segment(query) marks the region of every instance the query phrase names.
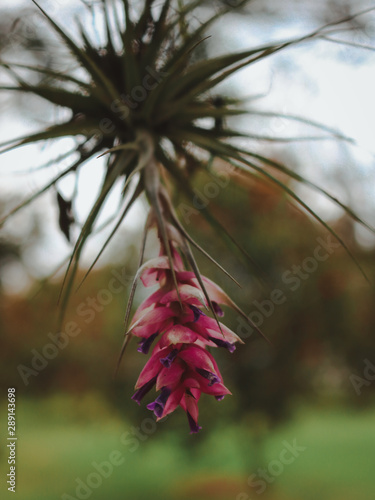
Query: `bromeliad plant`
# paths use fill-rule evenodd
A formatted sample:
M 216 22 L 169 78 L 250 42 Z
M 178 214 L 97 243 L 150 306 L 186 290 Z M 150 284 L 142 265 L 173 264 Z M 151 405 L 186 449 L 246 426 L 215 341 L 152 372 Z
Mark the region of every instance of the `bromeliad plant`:
M 83 24 L 78 20 L 79 43 L 65 31 L 33 0 L 44 18 L 70 52 L 74 63 L 71 72 L 60 72 L 50 68 L 1 61 L 1 65 L 16 82 L 14 86 L 2 86 L 3 90 L 36 95 L 57 106 L 70 110 L 68 119 L 36 133 L 1 144 L 3 152 L 34 143 L 72 137 L 77 141 L 73 153 L 77 156 L 70 166 L 62 171 L 43 188 L 13 210 L 9 217 L 70 174 L 78 175 L 83 165 L 99 156 L 106 155 L 106 174 L 99 194 L 74 244 L 62 289 L 61 308 L 63 316 L 74 283 L 82 252 L 89 237 L 95 230 L 102 207 L 118 184 L 122 183 L 122 206 L 108 238 L 91 267 L 95 264 L 137 199 L 145 192 L 150 208 L 143 238 L 139 269 L 132 287 L 126 315 L 125 340 L 121 356 L 130 337 L 139 337 L 139 351 L 147 354 L 153 342 L 157 340 L 151 356 L 137 382 L 133 399 L 138 403 L 154 385 L 161 394 L 148 407 L 160 419 L 180 406 L 186 411 L 192 432 L 199 431 L 197 402 L 202 392 L 220 399 L 229 394 L 209 348 L 222 347 L 232 352 L 241 340 L 217 319 L 224 314 L 220 305 L 229 305 L 243 314 L 220 287 L 200 274 L 190 246 L 194 246 L 213 260 L 192 238 L 180 222 L 172 203 L 171 191 L 176 190 L 188 197 L 193 196 L 192 180 L 195 172 L 209 169 L 214 176 L 214 160 L 219 159 L 241 171 L 274 182 L 330 231 L 345 246 L 339 236 L 278 176 L 278 172 L 317 189 L 344 209 L 357 221 L 364 223 L 343 204 L 284 165 L 250 150 L 238 146 L 234 140 L 246 136 L 226 126 L 226 119 L 247 113 L 240 100 L 216 94 L 215 87 L 241 68 L 257 62 L 289 46 L 332 33 L 337 23 L 333 23 L 304 37 L 203 60 L 195 57 L 198 47 L 204 42 L 211 24 L 231 9 L 223 8 L 193 28 L 193 14 L 209 2 L 170 0 L 158 1 L 102 0 L 90 6 L 104 19 L 105 43 L 91 38 Z M 137 282 L 140 277 L 145 286 L 158 284 L 159 288 L 138 309 L 129 325 L 131 308 Z M 58 193 L 61 229 L 69 240 L 75 199 L 66 200 Z M 160 242 L 160 256 L 143 265 L 143 257 L 147 233 L 152 228 L 156 229 Z M 25 71 L 37 73 L 43 81 L 35 86 L 21 76 Z M 206 207 L 200 211 L 220 232 L 224 230 Z M 344 139 L 340 135 L 316 123 L 308 122 L 336 138 Z M 241 7 L 247 2 L 243 1 L 236 4 Z
M 147 406 L 159 419 L 174 411 L 179 404 L 186 411 L 191 430 L 196 433 L 200 428 L 198 424 L 198 402 L 201 392 L 214 395 L 219 401 L 230 392 L 224 385 L 218 368 L 212 355 L 207 351 L 207 347 L 224 347 L 233 353 L 237 341 L 242 342 L 238 336 L 218 321 L 217 316 L 224 316 L 220 304 L 232 305 L 238 310 L 225 293 L 214 283 L 200 274 L 186 240 L 170 223 L 165 223 L 167 249 L 161 236 L 161 249 L 160 256 L 146 263 L 140 268 L 138 273 L 145 287 L 159 284 L 160 288 L 142 303 L 135 314 L 130 328 L 127 333 L 140 338 L 138 351 L 147 354 L 154 340 L 160 337 L 149 360 L 140 375 L 136 385 L 137 390 L 132 399 L 139 403 L 148 391 L 155 385 L 161 392 L 157 399 Z M 194 271 L 186 271 L 179 251 L 186 257 Z M 202 308 L 210 309 L 216 318 L 211 318 L 203 312 Z M 151 220 L 155 216 L 151 212 Z

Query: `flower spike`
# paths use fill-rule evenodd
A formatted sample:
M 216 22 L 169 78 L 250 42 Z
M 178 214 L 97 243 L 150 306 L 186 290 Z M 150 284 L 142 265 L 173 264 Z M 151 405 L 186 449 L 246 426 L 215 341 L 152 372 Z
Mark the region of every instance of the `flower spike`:
M 184 268 L 180 254 L 187 252 L 187 242 L 176 232 L 171 224 L 163 219 L 164 234 L 172 237 L 165 246 L 156 216 L 154 223 L 158 230 L 162 255 L 147 262 L 139 269 L 137 274 L 145 286 L 158 284 L 160 288 L 144 301 L 135 313 L 127 335 L 132 335 L 140 338 L 138 351 L 147 354 L 153 343 L 157 340 L 150 357 L 139 377 L 135 387 L 136 391 L 132 398 L 138 403 L 149 390 L 155 385 L 161 392 L 154 402 L 148 404 L 147 408 L 153 411 L 158 420 L 172 412 L 180 405 L 186 412 L 191 432 L 198 432 L 201 428 L 198 424 L 198 403 L 201 393 L 211 394 L 219 400 L 231 392 L 225 387 L 218 367 L 208 348 L 223 347 L 231 353 L 235 350 L 235 342 L 243 342 L 236 334 L 219 322 L 218 317 L 225 315 L 218 303 L 227 302 L 220 288 L 200 274 L 191 253 L 188 253 L 193 272 Z M 208 307 L 214 318 L 209 317 L 202 309 Z M 170 259 L 166 253 L 166 248 L 170 248 Z

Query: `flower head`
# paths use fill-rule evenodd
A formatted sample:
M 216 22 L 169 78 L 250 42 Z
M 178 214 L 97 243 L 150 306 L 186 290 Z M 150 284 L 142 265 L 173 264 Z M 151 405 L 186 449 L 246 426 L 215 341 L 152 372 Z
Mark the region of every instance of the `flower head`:
M 224 314 L 219 304 L 231 304 L 226 294 L 213 282 L 203 277 L 204 291 L 195 273 L 184 269 L 181 258 L 176 248 L 176 243 L 171 243 L 172 263 L 176 282 L 174 282 L 171 264 L 167 256 L 163 255 L 144 264 L 139 276 L 145 286 L 159 284 L 159 289 L 149 297 L 140 305 L 133 318 L 128 333 L 140 338 L 138 351 L 147 354 L 153 343 L 157 339 L 150 358 L 141 373 L 135 386 L 136 391 L 132 398 L 138 403 L 154 386 L 159 393 L 155 400 L 147 405 L 148 410 L 153 411 L 158 420 L 171 413 L 179 406 L 186 412 L 191 432 L 198 432 L 201 428 L 198 424 L 198 401 L 202 393 L 213 395 L 218 400 L 231 393 L 224 384 L 218 367 L 208 347 L 223 347 L 233 353 L 236 342 L 241 341 L 235 333 L 218 321 L 217 317 Z M 208 315 L 210 307 L 215 318 Z

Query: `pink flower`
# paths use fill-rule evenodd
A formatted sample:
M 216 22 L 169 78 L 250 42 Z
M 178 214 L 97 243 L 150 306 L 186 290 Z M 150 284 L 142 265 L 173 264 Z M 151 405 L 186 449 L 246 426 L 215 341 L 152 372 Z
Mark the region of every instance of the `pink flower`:
M 152 354 L 141 373 L 135 387 L 136 391 L 132 398 L 139 404 L 145 395 L 154 387 L 160 392 L 155 400 L 146 407 L 153 411 L 158 420 L 171 413 L 179 406 L 186 412 L 192 434 L 201 428 L 198 424 L 198 401 L 202 393 L 213 395 L 218 401 L 231 392 L 225 387 L 217 365 L 207 347 L 223 347 L 233 353 L 236 342 L 242 342 L 236 334 L 217 320 L 217 316 L 224 316 L 220 305 L 234 305 L 221 288 L 203 276 L 203 282 L 216 318 L 209 317 L 203 310 L 209 311 L 208 300 L 194 272 L 185 270 L 180 256 L 175 247 L 171 246 L 175 277 L 177 284 L 176 288 L 168 257 L 163 255 L 144 264 L 140 271 L 140 278 L 146 287 L 159 284 L 159 289 L 141 304 L 135 314 L 129 330 L 131 334 L 140 338 L 138 352 L 148 353 L 154 341 L 158 340 L 153 349 Z

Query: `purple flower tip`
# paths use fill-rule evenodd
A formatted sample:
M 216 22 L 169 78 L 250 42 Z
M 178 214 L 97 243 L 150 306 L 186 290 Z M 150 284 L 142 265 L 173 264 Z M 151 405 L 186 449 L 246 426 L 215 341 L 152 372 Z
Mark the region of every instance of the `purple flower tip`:
M 234 344 L 228 342 L 221 339 L 218 339 L 213 337 L 209 337 L 209 339 L 215 343 L 218 347 L 224 347 L 228 349 L 229 351 L 229 352 L 233 353 L 236 348 Z
M 165 357 L 160 359 L 160 362 L 167 368 L 169 368 L 179 352 L 178 349 L 174 349 Z
M 161 418 L 162 414 L 163 414 L 164 408 L 170 394 L 171 394 L 171 390 L 167 387 L 163 387 L 160 394 L 155 401 L 147 405 L 147 409 L 148 409 L 154 412 L 154 413 L 157 418 Z
M 187 416 L 190 428 L 191 434 L 199 432 L 202 428 L 203 427 L 199 426 L 197 422 L 195 422 L 195 421 L 188 411 L 187 412 Z
M 145 384 L 139 389 L 137 390 L 131 398 L 133 400 L 139 404 L 140 406 L 140 402 L 147 393 L 149 392 L 156 382 L 156 376 L 150 380 L 150 381 Z
M 158 332 L 156 332 L 148 337 L 148 338 L 143 339 L 139 342 L 139 346 L 137 349 L 137 351 L 145 354 L 148 354 L 150 348 L 152 344 L 152 343 L 157 336 L 158 334 Z
M 212 305 L 215 312 L 217 316 L 222 317 L 224 316 L 224 313 L 222 309 L 217 302 L 213 301 L 212 300 Z
M 219 395 L 215 396 L 215 398 L 218 402 L 219 401 L 223 400 L 225 396 L 223 395 Z
M 209 381 L 209 386 L 211 386 L 215 384 L 216 383 L 220 383 L 220 380 L 218 376 L 211 372 L 207 370 L 200 368 L 196 368 L 197 373 L 204 377 L 205 378 Z
M 193 305 L 189 305 L 190 309 L 192 310 L 194 314 L 194 318 L 193 322 L 197 322 L 202 315 L 205 316 L 205 314 L 197 307 Z
M 155 401 L 147 405 L 147 409 L 148 409 L 154 412 L 155 416 L 156 416 L 159 418 L 160 418 L 163 412 L 163 407 Z

